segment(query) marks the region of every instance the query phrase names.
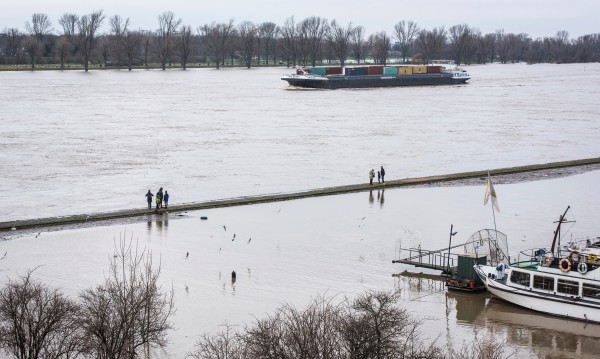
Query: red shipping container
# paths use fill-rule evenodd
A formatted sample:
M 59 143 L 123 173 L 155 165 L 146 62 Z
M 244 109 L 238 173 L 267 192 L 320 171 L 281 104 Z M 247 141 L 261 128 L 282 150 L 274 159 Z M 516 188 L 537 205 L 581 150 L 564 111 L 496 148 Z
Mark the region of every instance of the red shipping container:
M 343 74 L 343 68 L 341 67 L 327 67 L 326 70 L 326 74 L 329 75 L 339 75 Z
M 441 66 L 427 66 L 427 73 L 441 73 Z
M 369 66 L 368 69 L 368 75 L 382 75 L 384 66 Z

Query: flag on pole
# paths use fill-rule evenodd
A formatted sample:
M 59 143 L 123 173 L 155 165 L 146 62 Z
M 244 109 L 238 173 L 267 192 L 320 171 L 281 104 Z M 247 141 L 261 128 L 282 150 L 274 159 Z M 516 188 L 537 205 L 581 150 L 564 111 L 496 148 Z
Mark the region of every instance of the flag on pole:
M 491 179 L 491 177 L 488 172 L 488 179 L 485 192 L 484 199 L 484 204 L 485 206 L 490 198 L 491 198 L 492 205 L 496 210 L 496 211 L 500 212 L 497 200 L 496 192 L 495 192 Z

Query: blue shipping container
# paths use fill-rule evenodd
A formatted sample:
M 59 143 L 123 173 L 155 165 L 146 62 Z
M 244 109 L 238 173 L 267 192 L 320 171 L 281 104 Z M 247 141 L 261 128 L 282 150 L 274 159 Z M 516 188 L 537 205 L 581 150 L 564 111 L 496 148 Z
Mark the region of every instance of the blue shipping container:
M 383 74 L 386 75 L 398 75 L 398 68 L 396 67 L 384 67 L 383 70 Z
M 312 68 L 311 69 L 311 73 L 317 75 L 326 75 L 326 68 L 324 67 L 314 67 Z
M 368 68 L 366 67 L 357 67 L 353 68 L 345 68 L 345 75 L 349 76 L 353 76 L 368 75 Z

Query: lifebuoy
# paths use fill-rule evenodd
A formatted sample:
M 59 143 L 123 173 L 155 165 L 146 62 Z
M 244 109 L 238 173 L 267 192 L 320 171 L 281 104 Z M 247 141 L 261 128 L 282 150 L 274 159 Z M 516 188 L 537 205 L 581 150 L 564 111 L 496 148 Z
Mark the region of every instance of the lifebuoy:
M 583 274 L 587 273 L 588 269 L 587 264 L 583 262 L 582 262 L 578 264 L 577 269 L 580 274 Z
M 559 268 L 560 268 L 562 272 L 569 272 L 571 269 L 571 263 L 568 258 L 564 258 L 560 260 L 559 264 Z M 567 265 L 566 267 L 562 264 L 566 263 Z

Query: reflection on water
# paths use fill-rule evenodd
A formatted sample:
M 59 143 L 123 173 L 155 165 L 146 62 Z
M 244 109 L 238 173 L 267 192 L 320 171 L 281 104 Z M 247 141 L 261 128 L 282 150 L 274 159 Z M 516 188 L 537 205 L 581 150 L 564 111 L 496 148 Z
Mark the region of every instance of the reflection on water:
M 147 234 L 154 234 L 154 229 L 157 233 L 161 235 L 166 233 L 168 229 L 169 221 L 169 213 L 164 213 L 160 214 L 147 214 Z
M 533 350 L 539 357 L 590 358 L 598 358 L 600 354 L 600 325 L 565 319 L 541 314 L 492 298 L 487 303 L 484 310 L 473 320 L 473 325 L 483 327 L 489 331 L 496 333 L 505 333 L 508 343 Z
M 451 306 L 453 305 L 456 311 L 456 321 L 470 323 L 474 321 L 477 317 L 484 309 L 486 300 L 488 297 L 487 293 L 471 293 L 448 290 L 446 294 L 447 306 Z

